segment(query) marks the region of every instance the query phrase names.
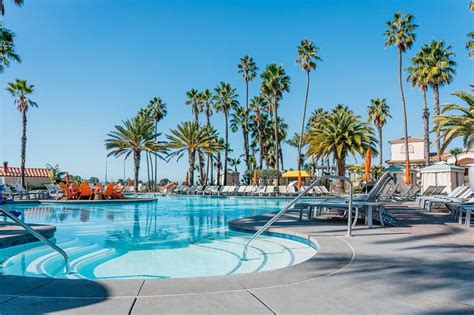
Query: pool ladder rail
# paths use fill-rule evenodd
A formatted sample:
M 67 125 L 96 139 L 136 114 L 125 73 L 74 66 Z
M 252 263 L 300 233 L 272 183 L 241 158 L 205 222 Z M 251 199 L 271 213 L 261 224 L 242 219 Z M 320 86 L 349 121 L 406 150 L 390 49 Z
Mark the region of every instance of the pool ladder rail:
M 10 219 L 20 226 L 24 228 L 27 232 L 35 237 L 60 254 L 63 258 L 65 262 L 65 274 L 70 274 L 70 267 L 69 258 L 66 252 L 58 246 L 45 237 L 40 233 L 36 231 L 28 225 L 23 222 L 8 210 L 0 206 L 0 214 L 2 214 Z
M 285 213 L 289 210 L 292 209 L 295 204 L 315 186 L 321 181 L 325 179 L 336 179 L 343 180 L 349 183 L 349 194 L 348 209 L 352 209 L 353 199 L 353 186 L 352 182 L 349 178 L 345 176 L 331 175 L 323 175 L 315 180 L 292 200 L 286 207 L 279 212 L 273 217 L 263 226 L 255 233 L 249 238 L 245 244 L 243 249 L 242 260 L 247 260 L 247 250 L 250 243 L 264 232 L 277 220 Z M 347 230 L 347 236 L 352 236 L 352 211 L 348 211 L 347 214 L 348 219 Z

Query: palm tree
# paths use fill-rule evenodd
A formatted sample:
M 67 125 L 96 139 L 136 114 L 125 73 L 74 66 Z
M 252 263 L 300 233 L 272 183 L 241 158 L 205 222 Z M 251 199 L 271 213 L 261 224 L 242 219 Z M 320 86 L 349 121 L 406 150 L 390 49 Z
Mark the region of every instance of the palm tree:
M 209 127 L 211 126 L 210 119 L 212 115 L 213 97 L 212 92 L 208 89 L 203 90 L 199 95 L 199 100 L 201 105 L 202 103 L 204 114 L 205 112 L 207 125 Z M 207 181 L 209 176 L 209 171 L 211 170 L 212 172 L 212 155 L 208 154 L 208 157 L 206 167 L 205 182 L 207 185 Z
M 4 1 L 5 0 L 0 0 L 0 7 L 1 15 L 3 16 L 5 14 Z M 24 3 L 24 1 L 22 0 L 13 0 L 13 1 L 17 6 L 21 7 Z
M 233 133 L 237 132 L 240 127 L 242 130 L 244 144 L 244 148 L 249 148 L 249 142 L 248 144 L 249 136 L 248 113 L 249 111 L 245 108 L 241 106 L 237 106 L 234 112 L 231 116 L 230 126 Z M 246 161 L 250 160 L 249 159 L 249 153 L 247 149 L 244 156 Z M 247 169 L 245 170 L 249 170 L 250 168 L 248 163 L 246 163 Z
M 166 146 L 161 142 L 155 141 L 155 135 L 153 131 L 154 127 L 152 122 L 145 115 L 138 115 L 135 117 L 122 122 L 122 125 L 117 125 L 114 130 L 107 134 L 108 137 L 105 141 L 106 150 L 110 150 L 109 156 L 119 157 L 123 156 L 126 158 L 133 154 L 134 164 L 134 185 L 135 191 L 138 191 L 139 172 L 140 168 L 141 154 L 143 152 L 148 152 L 152 154 L 163 154 L 167 153 Z
M 458 155 L 462 153 L 463 153 L 463 149 L 461 148 L 454 148 L 450 150 L 449 153 L 453 155 L 455 160 L 455 166 L 458 166 Z
M 275 64 L 269 64 L 261 75 L 262 81 L 262 88 L 261 86 L 262 93 L 269 101 L 271 105 L 271 110 L 273 113 L 273 121 L 278 123 L 278 103 L 283 96 L 283 92 L 289 92 L 291 80 L 289 76 L 287 75 L 283 66 Z M 274 122 L 274 134 L 275 148 L 274 152 L 275 156 L 275 166 L 277 175 L 279 171 L 279 154 L 280 144 L 279 139 L 278 124 Z M 276 183 L 278 186 L 278 176 L 276 179 Z
M 421 50 L 416 56 L 411 59 L 412 65 L 407 68 L 408 73 L 407 81 L 411 82 L 412 86 L 416 86 L 420 88 L 422 92 L 424 105 L 423 109 L 424 135 L 424 150 L 425 166 L 429 165 L 430 150 L 429 127 L 429 112 L 427 104 L 426 95 L 428 84 L 428 78 L 425 63 L 426 57 Z
M 296 133 L 294 133 L 293 137 L 287 140 L 286 141 L 287 144 L 293 147 L 298 148 L 304 149 L 307 143 L 307 134 L 305 133 L 303 133 L 303 139 L 304 140 L 300 141 L 300 134 Z M 300 158 L 297 158 L 297 166 L 301 161 L 301 164 L 304 164 L 305 157 L 304 154 L 301 154 Z M 300 169 L 299 167 L 298 170 Z M 301 141 L 301 145 L 300 143 Z
M 466 45 L 466 49 L 470 50 L 469 51 L 469 57 L 474 57 L 474 32 L 469 32 L 467 35 L 469 39 L 469 40 Z M 469 9 L 471 12 L 474 11 L 474 1 L 471 0 L 469 4 Z
M 150 113 L 150 118 L 154 121 L 154 125 L 155 141 L 157 141 L 156 135 L 158 134 L 157 127 L 158 122 L 162 120 L 167 114 L 167 108 L 166 103 L 164 103 L 160 97 L 154 97 L 153 99 L 149 101 L 148 108 L 148 109 Z M 158 180 L 157 169 L 158 168 L 157 161 L 158 157 L 159 156 L 155 155 L 155 160 L 154 183 L 155 190 L 156 188 Z
M 9 67 L 11 61 L 15 61 L 21 64 L 21 59 L 19 55 L 15 51 L 14 39 L 15 35 L 13 32 L 3 26 L 3 23 L 0 22 L 0 73 L 3 73 L 5 69 Z
M 229 163 L 230 167 L 233 167 L 235 172 L 237 172 L 237 168 L 239 164 L 240 166 L 241 160 L 238 158 L 229 158 Z
M 227 173 L 228 153 L 229 149 L 228 134 L 229 125 L 228 118 L 231 110 L 237 107 L 239 104 L 237 100 L 238 95 L 236 94 L 236 90 L 231 87 L 230 83 L 221 82 L 215 89 L 214 106 L 217 112 L 223 112 L 225 119 L 225 136 L 224 159 L 224 185 L 228 184 L 227 183 Z
M 256 76 L 258 69 L 252 57 L 246 55 L 240 59 L 240 63 L 237 65 L 238 69 L 238 73 L 241 73 L 245 82 L 246 90 L 246 105 L 245 107 L 247 115 L 245 118 L 245 129 L 249 130 L 248 129 L 249 97 L 249 88 L 248 90 L 249 81 L 252 81 Z M 247 134 L 244 143 L 245 162 L 248 170 L 249 168 L 249 143 L 248 132 Z
M 438 131 L 443 132 L 444 136 L 444 142 L 441 148 L 442 153 L 452 141 L 457 138 L 462 138 L 464 146 L 468 149 L 471 149 L 474 143 L 474 95 L 466 92 L 455 92 L 453 94 L 465 102 L 467 106 L 465 106 L 454 104 L 447 104 L 443 105 L 442 112 L 443 115 L 435 116 L 435 130 Z M 461 114 L 456 115 L 451 111 L 457 111 Z M 451 112 L 448 114 L 444 113 Z
M 263 165 L 263 158 L 265 153 L 264 148 L 264 133 L 265 123 L 267 120 L 266 109 L 268 106 L 267 100 L 263 96 L 260 95 L 253 97 L 250 103 L 250 110 L 252 113 L 251 119 L 252 123 L 256 130 L 255 134 L 258 135 L 258 144 L 260 153 L 259 160 L 259 169 L 262 169 Z
M 452 59 L 455 54 L 451 51 L 452 47 L 450 46 L 445 46 L 444 41 L 438 41 L 432 40 L 429 45 L 423 45 L 420 52 L 421 56 L 421 62 L 423 65 L 427 76 L 428 84 L 432 87 L 434 95 L 434 113 L 437 117 L 440 113 L 439 88 L 443 86 L 451 83 L 456 72 L 455 69 L 456 63 Z M 438 162 L 440 160 L 441 150 L 440 135 L 437 131 L 436 138 L 437 158 Z
M 187 99 L 185 102 L 186 105 L 191 105 L 192 107 L 192 112 L 194 116 L 194 121 L 199 124 L 199 114 L 202 110 L 202 108 L 200 108 L 200 104 L 201 104 L 199 99 L 200 93 L 195 89 L 191 89 L 190 91 L 186 92 Z
M 184 122 L 178 125 L 176 129 L 170 130 L 171 134 L 167 135 L 167 139 L 169 140 L 168 148 L 172 149 L 173 152 L 168 157 L 176 157 L 178 161 L 186 152 L 188 155 L 189 169 L 189 181 L 192 186 L 194 183 L 194 173 L 196 154 L 211 152 L 217 149 L 217 133 L 214 129 L 207 126 L 202 126 L 195 122 Z
M 396 46 L 398 53 L 398 79 L 402 102 L 404 128 L 405 144 L 406 149 L 405 152 L 405 156 L 407 167 L 409 166 L 408 134 L 406 107 L 402 78 L 402 54 L 411 48 L 416 38 L 416 36 L 414 32 L 418 25 L 414 23 L 414 16 L 411 14 L 404 15 L 400 12 L 394 13 L 394 19 L 386 22 L 388 27 L 384 34 L 386 38 L 385 47 L 390 46 Z
M 25 80 L 16 79 L 15 82 L 11 82 L 7 83 L 8 87 L 6 89 L 11 95 L 14 99 L 14 103 L 17 107 L 17 109 L 21 112 L 22 118 L 22 127 L 21 148 L 20 169 L 21 179 L 21 183 L 22 187 L 26 188 L 25 184 L 25 174 L 26 152 L 27 134 L 26 136 L 27 126 L 27 113 L 30 108 L 38 107 L 37 103 L 33 101 L 28 96 L 34 92 L 34 85 L 28 85 L 27 81 Z
M 372 120 L 374 124 L 378 131 L 379 155 L 379 165 L 382 166 L 383 162 L 383 156 L 382 152 L 383 144 L 383 138 L 382 129 L 386 122 L 388 118 L 391 118 L 390 112 L 390 108 L 387 104 L 386 99 L 374 98 L 376 99 L 371 99 L 371 103 L 368 107 L 368 112 L 369 120 Z
M 64 177 L 66 172 L 62 171 L 57 163 L 54 167 L 53 165 L 48 163 L 47 165 L 46 163 L 46 167 L 49 173 L 49 176 L 51 180 L 51 182 L 56 183 L 62 181 L 63 177 Z
M 311 124 L 309 131 L 308 142 L 308 149 L 307 154 L 322 157 L 328 157 L 331 153 L 337 161 L 337 173 L 340 177 L 345 175 L 345 162 L 348 154 L 352 154 L 355 158 L 356 153 L 363 155 L 369 149 L 376 154 L 375 144 L 376 142 L 374 135 L 373 128 L 366 122 L 361 121 L 360 116 L 356 115 L 350 110 L 346 106 L 338 105 L 318 123 Z M 344 192 L 344 181 L 339 180 L 336 187 L 339 192 Z
M 319 48 L 315 46 L 311 40 L 303 39 L 297 49 L 298 51 L 298 55 L 296 61 L 296 63 L 301 65 L 301 69 L 306 72 L 307 77 L 306 84 L 306 90 L 302 123 L 301 126 L 301 130 L 299 138 L 297 160 L 297 169 L 300 170 L 302 165 L 302 155 L 301 155 L 303 136 L 305 125 L 305 120 L 307 108 L 307 104 L 309 92 L 310 76 L 310 70 L 316 70 L 316 61 L 323 61 L 318 55 Z

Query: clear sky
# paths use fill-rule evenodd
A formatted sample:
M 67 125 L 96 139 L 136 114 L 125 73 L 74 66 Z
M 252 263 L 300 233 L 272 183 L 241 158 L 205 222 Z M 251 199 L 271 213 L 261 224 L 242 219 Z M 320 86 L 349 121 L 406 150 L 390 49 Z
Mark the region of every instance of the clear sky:
M 27 167 L 43 167 L 46 163 L 59 164 L 63 169 L 87 178 L 91 176 L 104 177 L 106 151 L 104 145 L 105 135 L 124 119 L 131 117 L 154 96 L 160 96 L 168 105 L 168 115 L 159 125 L 160 132 L 166 133 L 181 121 L 192 119 L 191 109 L 184 104 L 185 92 L 191 89 L 214 88 L 220 80 L 231 82 L 244 102 L 244 82 L 236 67 L 240 57 L 246 54 L 253 56 L 260 69 L 273 62 L 284 65 L 292 81 L 290 93 L 284 96 L 279 111 L 289 125 L 289 135 L 299 131 L 305 91 L 305 75 L 295 63 L 296 47 L 300 40 L 306 38 L 313 40 L 320 49 L 321 62 L 313 73 L 309 101 L 309 112 L 318 107 L 329 109 L 339 103 L 345 104 L 364 117 L 371 98 L 386 98 L 394 116 L 385 127 L 384 158 L 389 160 L 388 139 L 403 137 L 401 107 L 397 79 L 397 56 L 394 48 L 384 48 L 385 23 L 397 11 L 414 14 L 419 25 L 416 43 L 404 58 L 405 66 L 421 45 L 435 39 L 443 39 L 453 47 L 458 65 L 454 83 L 441 89 L 441 103 L 455 101 L 450 93 L 457 90 L 466 90 L 473 81 L 473 63 L 464 47 L 467 33 L 474 30 L 473 17 L 467 10 L 468 0 L 344 1 L 327 0 L 323 1 L 271 1 L 255 0 L 241 1 L 61 0 L 25 0 L 25 7 L 19 8 L 6 0 L 5 26 L 16 33 L 17 51 L 23 59 L 23 63 L 14 65 L 0 76 L 0 140 L 0 160 L 8 160 L 11 166 L 19 166 L 21 117 L 3 86 L 16 78 L 26 79 L 37 87 L 33 98 L 40 106 L 28 113 Z M 420 91 L 405 84 L 408 110 L 409 134 L 416 136 L 422 135 L 422 100 Z M 159 163 L 159 178 L 184 179 L 186 168 L 186 158 L 179 162 Z M 109 180 L 123 177 L 123 160 L 109 159 Z M 296 167 L 296 150 L 284 144 L 285 167 Z M 235 156 L 242 151 L 242 134 L 236 133 L 229 137 Z M 223 115 L 218 113 L 212 117 L 213 124 L 223 132 Z M 250 85 L 251 97 L 258 92 L 260 83 L 259 78 Z M 132 162 L 127 160 L 125 177 L 132 176 Z M 432 94 L 430 90 L 429 103 L 432 107 Z M 144 167 L 140 178 L 145 178 Z

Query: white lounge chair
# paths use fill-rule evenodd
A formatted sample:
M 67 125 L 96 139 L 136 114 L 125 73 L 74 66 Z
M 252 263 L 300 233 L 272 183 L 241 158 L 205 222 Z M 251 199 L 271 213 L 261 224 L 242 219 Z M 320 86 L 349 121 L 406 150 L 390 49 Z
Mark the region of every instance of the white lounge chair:
M 267 186 L 263 194 L 267 196 L 270 196 L 275 194 L 275 186 L 271 185 L 272 186 Z
M 287 186 L 279 186 L 278 189 L 278 194 L 281 196 L 287 196 L 288 194 Z

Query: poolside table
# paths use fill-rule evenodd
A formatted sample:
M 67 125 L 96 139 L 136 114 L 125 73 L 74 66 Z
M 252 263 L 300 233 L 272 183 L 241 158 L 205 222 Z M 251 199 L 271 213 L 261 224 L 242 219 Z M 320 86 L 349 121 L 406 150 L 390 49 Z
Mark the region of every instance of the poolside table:
M 383 220 L 382 212 L 384 203 L 382 202 L 363 202 L 362 204 L 363 206 L 367 206 L 367 214 L 365 217 L 365 224 L 367 224 L 369 229 L 373 229 L 373 210 L 374 206 L 378 211 L 380 224 L 383 228 L 385 226 Z M 353 227 L 355 227 L 357 223 L 357 219 L 360 205 L 356 202 L 356 214 L 355 219 L 353 223 Z
M 465 217 L 465 226 L 469 228 L 470 226 L 471 216 L 474 211 L 474 205 L 465 205 L 467 206 L 462 206 L 459 215 L 459 223 L 462 224 L 463 214 L 464 210 L 466 212 Z

